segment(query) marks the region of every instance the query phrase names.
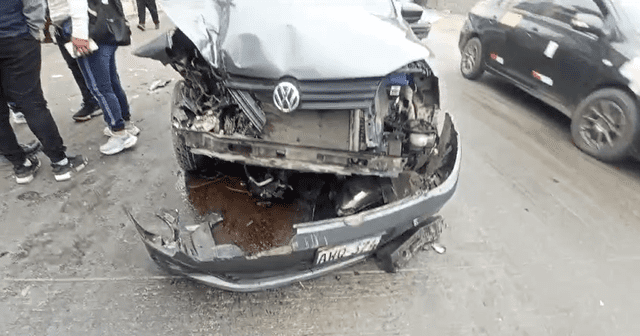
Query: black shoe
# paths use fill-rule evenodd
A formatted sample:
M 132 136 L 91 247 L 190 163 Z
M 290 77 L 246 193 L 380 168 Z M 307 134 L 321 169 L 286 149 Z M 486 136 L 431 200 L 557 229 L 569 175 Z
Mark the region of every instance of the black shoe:
M 40 166 L 40 162 L 36 156 L 28 156 L 26 160 L 27 160 L 32 164 L 29 166 L 25 166 L 23 163 L 19 166 L 14 166 L 14 171 L 17 184 L 25 184 L 30 183 L 33 179 Z
M 93 117 L 101 115 L 103 113 L 101 109 L 98 105 L 87 104 L 83 104 L 81 108 L 78 112 L 74 114 L 72 118 L 76 121 L 80 122 L 89 120 Z
M 137 27 L 139 29 L 142 31 L 145 31 L 145 25 L 143 24 L 138 24 Z
M 88 161 L 82 155 L 73 156 L 67 157 L 68 161 L 66 165 L 59 165 L 54 163 L 51 165 L 56 181 L 65 181 L 71 179 L 73 173 L 79 172 L 87 165 Z

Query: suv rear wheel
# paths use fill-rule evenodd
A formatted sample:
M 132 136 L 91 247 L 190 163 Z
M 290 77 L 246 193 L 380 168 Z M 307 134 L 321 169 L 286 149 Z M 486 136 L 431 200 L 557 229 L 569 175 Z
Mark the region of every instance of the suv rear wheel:
M 482 44 L 479 38 L 476 37 L 469 39 L 462 50 L 462 54 L 460 67 L 462 75 L 467 79 L 474 80 L 480 77 L 484 72 Z
M 624 159 L 629 155 L 633 144 L 640 138 L 640 115 L 635 99 L 621 89 L 608 88 L 596 91 L 589 95 L 577 108 L 572 118 L 571 129 L 573 140 L 580 149 L 601 160 L 611 162 Z

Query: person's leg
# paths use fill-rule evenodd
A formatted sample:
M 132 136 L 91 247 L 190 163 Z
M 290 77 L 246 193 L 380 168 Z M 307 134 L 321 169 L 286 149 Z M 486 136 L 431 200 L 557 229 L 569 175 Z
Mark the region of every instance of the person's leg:
M 104 119 L 111 129 L 116 130 L 120 130 L 124 128 L 124 121 L 122 117 L 122 112 L 119 100 L 113 90 L 110 68 L 110 61 L 115 52 L 115 46 L 101 44 L 97 51 L 85 57 L 78 58 L 77 61 L 90 91 L 97 100 L 104 113 Z
M 19 108 L 14 102 L 9 101 L 8 105 L 10 110 L 10 119 L 16 124 L 26 124 L 26 119 L 25 119 L 23 114 L 20 110 L 20 106 Z
M 122 118 L 126 121 L 130 120 L 130 108 L 126 94 L 122 87 L 121 83 L 117 69 L 116 63 L 115 50 L 117 50 L 117 46 L 115 46 L 113 55 L 109 58 L 109 67 L 112 89 L 116 96 L 120 105 Z
M 104 154 L 109 155 L 115 154 L 120 152 L 126 148 L 130 148 L 137 142 L 137 138 L 126 131 L 120 101 L 113 88 L 114 86 L 113 81 L 118 79 L 112 77 L 111 65 L 112 59 L 115 57 L 116 45 L 99 45 L 99 49 L 91 55 L 77 59 L 89 88 L 97 99 L 104 112 L 104 118 L 107 123 L 112 134 L 108 142 L 100 147 L 100 151 Z
M 27 153 L 24 146 L 19 145 L 15 134 L 9 122 L 9 107 L 2 91 L 2 87 L 0 84 L 0 161 L 7 161 L 13 165 L 13 170 L 17 184 L 24 184 L 32 181 L 40 166 L 40 162 L 34 154 L 36 152 Z
M 25 144 L 20 144 L 20 146 L 23 150 L 25 153 L 27 157 L 29 157 L 35 154 L 40 151 L 42 147 L 41 143 L 37 140 L 33 140 Z M 4 165 L 11 164 L 11 163 L 4 155 L 0 154 L 0 165 Z
M 155 0 L 147 0 L 147 4 L 153 21 L 156 27 L 156 29 L 159 29 L 159 20 L 156 2 Z
M 10 113 L 7 101 L 2 91 L 2 85 L 0 85 L 0 154 L 4 155 L 7 160 L 11 162 L 15 166 L 20 165 L 25 162 L 26 157 L 25 153 L 18 143 L 18 141 L 9 120 Z M 0 62 L 0 74 L 4 72 Z
M 55 35 L 59 50 L 68 67 L 71 71 L 75 81 L 79 88 L 85 105 L 98 106 L 97 100 L 93 96 L 87 86 L 81 71 L 76 60 L 71 56 L 67 50 L 64 45 L 71 40 L 63 37 L 63 33 L 60 27 L 56 27 L 55 31 Z
M 116 58 L 114 53 L 114 57 L 110 61 L 110 67 L 112 83 L 113 90 L 117 97 L 120 103 L 123 120 L 125 121 L 125 130 L 132 135 L 137 136 L 140 132 L 140 130 L 131 120 L 130 106 L 125 92 L 122 87 L 121 83 L 117 69 L 116 62 Z M 104 134 L 108 136 L 112 136 L 114 132 L 111 132 L 109 128 L 105 128 Z
M 21 108 L 30 129 L 42 144 L 44 153 L 49 157 L 52 162 L 57 162 L 65 159 L 65 147 L 56 124 L 48 108 L 42 91 L 40 78 L 41 62 L 41 50 L 40 42 L 31 37 L 19 38 L 5 39 L 10 42 L 0 45 L 0 58 L 2 58 L 2 87 L 5 98 L 14 102 Z M 11 141 L 12 150 L 15 151 L 15 144 Z
M 145 0 L 136 0 L 137 2 L 138 17 L 139 21 L 138 28 L 142 30 L 144 30 L 145 23 L 146 17 L 146 7 Z

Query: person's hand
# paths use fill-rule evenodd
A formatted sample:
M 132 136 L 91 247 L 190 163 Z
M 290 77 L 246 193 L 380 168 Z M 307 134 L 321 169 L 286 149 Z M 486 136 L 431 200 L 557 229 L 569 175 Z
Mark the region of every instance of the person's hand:
M 75 52 L 78 57 L 83 57 L 88 55 L 91 53 L 89 45 L 89 40 L 86 40 L 73 37 L 72 39 L 72 43 L 74 47 Z
M 44 35 L 44 39 L 40 41 L 42 41 L 42 43 L 54 43 L 53 39 L 52 39 L 50 31 L 50 27 L 52 24 L 51 20 L 48 15 L 47 17 L 46 15 L 46 21 L 43 29 Z

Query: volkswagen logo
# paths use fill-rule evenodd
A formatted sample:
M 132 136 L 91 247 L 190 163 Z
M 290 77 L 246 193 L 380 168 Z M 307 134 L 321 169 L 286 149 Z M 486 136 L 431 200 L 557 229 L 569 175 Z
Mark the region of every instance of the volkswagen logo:
M 300 94 L 297 88 L 293 83 L 284 81 L 278 84 L 274 90 L 273 97 L 274 103 L 279 110 L 285 113 L 293 112 L 298 106 L 300 101 Z

